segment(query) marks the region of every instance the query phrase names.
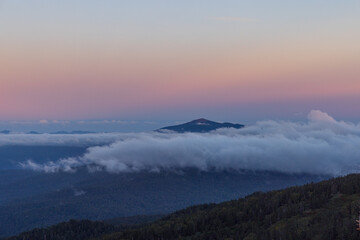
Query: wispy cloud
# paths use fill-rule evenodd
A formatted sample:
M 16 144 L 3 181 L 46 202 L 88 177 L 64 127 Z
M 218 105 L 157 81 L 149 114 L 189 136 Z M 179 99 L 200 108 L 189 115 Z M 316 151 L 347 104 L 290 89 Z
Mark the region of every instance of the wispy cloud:
M 46 164 L 38 164 L 30 161 L 23 163 L 23 167 L 29 168 L 38 171 L 52 172 L 63 171 L 75 171 L 79 167 L 86 167 L 91 171 L 103 170 L 117 173 L 122 172 L 175 170 L 185 168 L 197 168 L 203 171 L 215 169 L 219 170 L 240 170 L 245 169 L 249 170 L 278 171 L 288 173 L 328 174 L 339 175 L 360 171 L 360 125 L 338 121 L 322 111 L 312 111 L 308 116 L 309 121 L 305 123 L 291 122 L 263 121 L 241 129 L 222 129 L 204 134 L 193 133 L 179 134 L 175 133 L 163 134 L 154 132 L 123 135 L 121 139 L 116 140 L 110 144 L 88 148 L 84 156 L 73 158 L 64 159 Z
M 19 146 L 24 145 L 41 146 L 45 145 L 60 146 L 87 146 L 109 144 L 136 136 L 136 133 L 102 133 L 80 134 L 30 134 L 17 133 L 13 134 L 0 134 L 0 146 L 15 145 Z
M 48 120 L 42 119 L 44 120 L 39 120 L 39 123 L 42 124 L 48 124 L 50 122 Z
M 61 125 L 65 124 L 69 124 L 70 122 L 71 121 L 59 120 L 50 120 L 42 119 L 41 121 L 40 119 L 38 123 L 43 124 L 63 124 Z
M 252 23 L 259 22 L 259 20 L 255 18 L 241 17 L 224 16 L 220 17 L 216 17 L 212 18 L 218 21 L 229 22 L 233 22 L 248 23 Z

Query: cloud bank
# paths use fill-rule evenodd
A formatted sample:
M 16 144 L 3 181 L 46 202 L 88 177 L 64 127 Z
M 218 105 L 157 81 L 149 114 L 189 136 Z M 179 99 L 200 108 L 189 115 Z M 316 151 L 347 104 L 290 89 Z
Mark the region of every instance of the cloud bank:
M 262 121 L 242 129 L 222 129 L 204 134 L 192 133 L 181 134 L 173 133 L 140 133 L 124 136 L 109 145 L 90 147 L 84 156 L 65 159 L 41 165 L 28 161 L 22 165 L 35 170 L 49 172 L 68 171 L 72 172 L 81 167 L 86 167 L 91 171 L 103 170 L 114 173 L 128 172 L 173 170 L 185 168 L 196 168 L 202 171 L 217 170 L 254 170 L 277 171 L 287 173 L 297 173 L 320 174 L 341 175 L 353 172 L 360 172 L 360 125 L 335 120 L 326 113 L 319 111 L 311 111 L 308 116 L 308 121 L 304 123 L 292 122 Z
M 0 134 L 0 146 L 13 145 L 27 145 L 36 146 L 40 145 L 63 146 L 87 146 L 109 144 L 113 142 L 134 137 L 135 133 L 95 133 L 93 134 L 5 134 Z

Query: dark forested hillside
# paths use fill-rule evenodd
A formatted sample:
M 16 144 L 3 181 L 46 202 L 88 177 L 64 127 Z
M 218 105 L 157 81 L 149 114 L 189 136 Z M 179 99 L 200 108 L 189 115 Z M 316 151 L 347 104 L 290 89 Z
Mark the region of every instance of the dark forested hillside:
M 143 215 L 166 214 L 194 205 L 212 202 L 218 203 L 245 196 L 255 191 L 268 191 L 320 180 L 319 176 L 307 175 L 293 175 L 270 172 L 229 172 L 218 172 L 214 171 L 202 172 L 195 169 L 182 170 L 182 173 L 172 172 L 148 173 L 149 172 L 111 174 L 104 172 L 89 173 L 86 169 L 73 173 L 58 173 L 48 174 L 31 172 L 25 177 L 26 172 L 19 172 L 13 180 L 0 172 L 0 180 L 4 180 L 0 185 L 0 237 L 6 237 L 36 228 L 45 227 L 73 219 L 103 220 L 128 216 Z M 45 191 L 36 195 L 30 195 L 36 191 Z M 23 194 L 27 197 L 19 198 Z
M 85 220 L 81 221 L 72 220 L 67 222 L 62 223 L 46 228 L 39 229 L 35 229 L 31 231 L 22 233 L 18 236 L 9 238 L 9 240 L 35 240 L 39 239 L 50 240 L 62 240 L 66 239 L 71 240 L 82 240 L 91 238 L 98 237 L 106 233 L 113 232 L 117 229 L 116 227 L 102 222 L 97 222 Z
M 119 239 L 145 240 L 176 239 L 205 239 L 214 240 L 218 239 L 275 240 L 285 239 L 289 240 L 306 239 L 330 240 L 334 239 L 353 240 L 360 238 L 360 233 L 356 231 L 356 220 L 359 216 L 360 192 L 360 174 L 353 174 L 345 177 L 337 178 L 317 183 L 308 184 L 300 187 L 293 187 L 282 190 L 265 193 L 258 192 L 240 199 L 219 204 L 210 204 L 195 206 L 174 213 L 162 219 L 144 226 L 110 233 L 100 236 L 93 234 L 93 227 L 88 223 L 89 229 L 84 228 L 76 230 L 68 230 L 72 232 L 79 231 L 82 235 L 94 239 L 108 240 Z M 26 236 L 36 236 L 27 234 L 24 238 L 11 238 L 15 239 L 45 239 L 39 234 L 40 238 L 26 238 Z M 77 238 L 68 238 L 68 233 L 64 230 L 62 239 L 79 239 Z M 48 228 L 48 234 L 52 233 L 52 228 Z M 106 227 L 104 232 L 112 231 L 110 226 L 108 231 Z M 40 230 L 35 230 L 36 234 Z
M 284 190 L 265 193 L 255 193 L 245 198 L 220 204 L 195 206 L 175 213 L 162 220 L 143 228 L 130 230 L 105 236 L 100 239 L 142 239 L 146 240 L 159 239 L 235 239 L 258 240 L 283 239 L 322 239 L 326 240 L 337 239 L 349 240 L 360 238 L 360 234 L 356 230 L 355 220 L 358 219 L 360 198 L 360 174 L 355 174 L 314 184 L 310 184 L 300 187 L 292 187 Z
M 37 228 L 30 231 L 24 232 L 17 236 L 6 238 L 8 240 L 80 240 L 93 239 L 97 237 L 100 237 L 105 234 L 115 232 L 129 228 L 139 227 L 152 222 L 158 220 L 165 215 L 138 215 L 140 216 L 123 217 L 101 221 L 79 220 L 72 220 L 54 225 L 49 227 L 43 228 Z

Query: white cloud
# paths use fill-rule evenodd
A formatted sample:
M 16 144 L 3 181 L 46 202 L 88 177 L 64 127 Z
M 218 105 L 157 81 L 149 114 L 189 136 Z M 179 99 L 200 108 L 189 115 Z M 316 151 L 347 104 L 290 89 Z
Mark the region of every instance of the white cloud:
M 325 122 L 336 123 L 336 120 L 332 117 L 326 113 L 319 110 L 312 110 L 308 115 L 308 119 L 311 121 L 321 121 Z
M 85 146 L 96 145 L 109 144 L 119 140 L 130 138 L 137 133 L 92 133 L 90 134 L 14 134 L 0 135 L 0 146 L 11 145 L 50 145 L 54 146 L 58 145 L 79 146 Z
M 123 135 L 121 139 L 105 146 L 89 147 L 85 156 L 60 160 L 55 163 L 40 165 L 30 162 L 23 165 L 32 169 L 49 172 L 64 171 L 75 171 L 77 167 L 86 166 L 92 171 L 103 170 L 116 173 L 121 172 L 144 171 L 175 170 L 183 168 L 197 168 L 203 171 L 207 171 L 211 169 L 219 170 L 238 169 L 277 171 L 291 173 L 303 173 L 340 175 L 352 172 L 358 172 L 360 168 L 360 126 L 352 123 L 338 122 L 325 113 L 318 111 L 312 111 L 309 115 L 309 121 L 305 123 L 266 121 L 259 122 L 241 129 L 221 129 L 207 134 L 189 133 L 183 134 L 171 133 L 163 134 L 154 132 Z
M 52 120 L 51 123 L 56 124 L 70 124 L 71 122 L 70 121 L 62 120 Z

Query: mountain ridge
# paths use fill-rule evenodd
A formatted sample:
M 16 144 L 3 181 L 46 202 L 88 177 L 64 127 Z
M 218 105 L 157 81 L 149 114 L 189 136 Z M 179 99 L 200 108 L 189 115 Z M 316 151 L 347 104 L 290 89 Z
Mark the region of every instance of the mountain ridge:
M 174 239 L 200 240 L 205 239 L 218 240 L 222 239 L 267 240 L 289 239 L 296 240 L 333 240 L 337 239 L 346 240 L 355 240 L 360 238 L 360 232 L 356 230 L 357 225 L 355 220 L 359 218 L 360 188 L 360 174 L 351 174 L 344 177 L 335 178 L 317 183 L 312 183 L 301 186 L 290 187 L 285 189 L 266 192 L 256 192 L 243 198 L 216 204 L 205 204 L 189 207 L 171 214 L 150 224 L 117 230 L 110 234 L 105 228 L 103 234 L 98 234 L 96 239 L 103 240 L 150 240 L 165 239 L 170 240 Z M 53 227 L 45 229 L 30 231 L 8 239 L 14 240 L 29 239 L 45 240 L 44 235 L 51 235 Z M 92 228 L 95 223 L 90 222 L 80 231 L 84 236 L 93 234 Z M 69 231 L 62 233 L 57 239 L 68 240 L 65 236 Z M 77 228 L 70 231 L 79 231 Z
M 167 131 L 171 131 L 179 133 L 193 132 L 198 133 L 204 133 L 208 132 L 222 128 L 232 128 L 239 129 L 245 127 L 245 125 L 241 124 L 236 124 L 227 122 L 221 123 L 213 121 L 203 118 L 198 118 L 200 119 L 193 120 L 189 122 L 182 124 L 164 127 L 157 130 L 158 131 L 163 132 Z

